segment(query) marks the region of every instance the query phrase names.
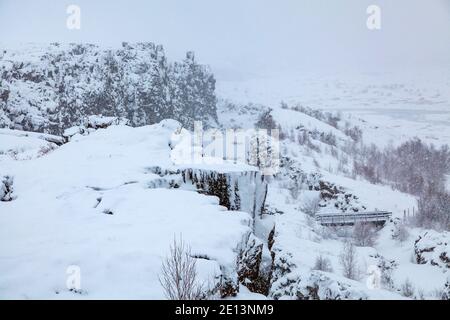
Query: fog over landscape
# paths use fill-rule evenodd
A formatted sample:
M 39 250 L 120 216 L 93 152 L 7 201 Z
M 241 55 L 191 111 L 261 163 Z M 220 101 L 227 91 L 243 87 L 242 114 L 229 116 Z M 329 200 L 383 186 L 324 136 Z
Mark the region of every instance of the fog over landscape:
M 9 45 L 24 42 L 83 42 L 114 46 L 123 42 L 151 41 L 163 44 L 169 56 L 174 59 L 183 57 L 185 50 L 194 50 L 201 61 L 212 66 L 219 77 L 236 78 L 248 76 L 314 70 L 331 71 L 337 70 L 376 71 L 387 68 L 411 68 L 448 65 L 450 50 L 450 2 L 446 0 L 425 1 L 421 0 L 374 1 L 366 0 L 320 1 L 296 0 L 272 1 L 268 0 L 224 1 L 195 0 L 184 2 L 171 0 L 97 1 L 81 0 L 74 3 L 80 6 L 82 18 L 80 31 L 66 29 L 66 8 L 72 1 L 18 1 L 0 0 L 0 41 Z M 373 3 L 381 8 L 381 30 L 371 31 L 366 26 L 367 15 L 366 10 Z

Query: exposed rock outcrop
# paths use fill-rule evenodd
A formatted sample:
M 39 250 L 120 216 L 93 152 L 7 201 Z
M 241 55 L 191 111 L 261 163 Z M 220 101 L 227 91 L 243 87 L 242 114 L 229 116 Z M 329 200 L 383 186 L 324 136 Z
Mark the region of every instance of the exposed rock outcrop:
M 360 204 L 358 197 L 348 192 L 343 188 L 333 183 L 328 182 L 323 180 L 320 180 L 317 186 L 310 186 L 310 190 L 320 191 L 321 203 L 319 206 L 326 207 L 332 202 L 335 208 L 343 212 L 356 212 L 367 209 L 366 207 Z
M 252 234 L 248 238 L 245 248 L 241 252 L 238 259 L 238 268 L 239 282 L 243 284 L 252 292 L 268 295 L 271 283 L 274 255 L 270 250 L 266 244 Z
M 188 52 L 184 60 L 174 63 L 169 62 L 162 46 L 151 43 L 124 43 L 118 48 L 104 48 L 90 44 L 72 44 L 28 45 L 18 50 L 1 50 L 0 63 L 0 127 L 57 134 L 62 134 L 64 130 L 78 124 L 83 117 L 92 114 L 102 114 L 108 116 L 127 117 L 133 127 L 156 123 L 167 118 L 175 118 L 190 128 L 195 120 L 211 123 L 215 123 L 217 119 L 216 108 L 215 79 L 208 67 L 197 63 L 193 52 Z
M 357 300 L 366 299 L 369 297 L 363 292 L 353 287 L 349 284 L 333 278 L 331 274 L 326 274 L 319 271 L 312 271 L 302 274 L 291 274 L 288 276 L 281 279 L 274 284 L 272 297 L 276 299 L 287 297 L 303 300 L 345 300 L 350 299 Z
M 225 206 L 230 210 L 237 210 L 251 213 L 254 218 L 262 214 L 264 207 L 267 191 L 267 184 L 263 176 L 257 171 L 237 171 L 221 172 L 205 169 L 188 169 L 181 170 L 184 183 L 190 183 L 196 186 L 198 191 L 209 195 L 213 195 L 218 197 L 221 205 Z
M 443 268 L 450 269 L 450 250 L 449 246 L 450 240 L 450 235 L 448 232 L 440 233 L 433 231 L 427 231 L 416 239 L 414 243 L 414 253 L 415 259 L 418 264 L 429 264 L 435 266 Z
M 4 129 L 0 129 L 0 135 L 7 135 L 19 137 L 28 137 L 43 140 L 56 145 L 61 145 L 65 143 L 66 141 L 63 137 L 55 135 L 26 131 L 18 130 Z
M 334 183 L 324 180 L 324 177 L 318 172 L 307 173 L 301 169 L 298 163 L 294 160 L 284 156 L 281 160 L 281 171 L 280 175 L 287 181 L 289 181 L 288 188 L 294 197 L 296 197 L 300 190 L 319 191 L 320 198 L 319 207 L 326 207 L 333 206 L 334 210 L 345 212 L 358 212 L 367 209 L 364 205 L 360 203 L 359 198 L 341 186 L 337 185 Z

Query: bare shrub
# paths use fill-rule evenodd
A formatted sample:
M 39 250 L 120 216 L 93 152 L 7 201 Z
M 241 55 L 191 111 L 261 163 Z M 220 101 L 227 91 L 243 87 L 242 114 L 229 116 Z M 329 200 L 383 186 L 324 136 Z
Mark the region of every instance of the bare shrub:
M 288 109 L 289 107 L 287 103 L 283 101 L 281 101 L 280 105 L 281 109 Z
M 431 295 L 432 299 L 437 300 L 449 300 L 442 297 L 444 297 L 444 293 L 443 290 L 438 289 L 435 289 L 431 292 L 430 297 Z
M 406 241 L 409 237 L 409 232 L 405 222 L 402 221 L 402 222 L 397 223 L 395 226 L 394 232 L 392 236 L 395 239 L 401 242 L 402 242 Z
M 353 243 L 349 241 L 344 242 L 342 251 L 339 257 L 341 265 L 343 269 L 343 275 L 349 279 L 358 280 L 360 273 L 357 263 L 357 256 L 356 249 Z
M 38 152 L 38 156 L 40 157 L 44 156 L 48 154 L 53 150 L 55 149 L 55 146 L 50 144 L 49 144 L 45 146 L 43 146 L 41 147 Z
M 425 296 L 426 296 L 424 289 L 420 288 L 417 289 L 417 294 L 415 295 L 415 299 L 420 300 L 425 300 Z
M 357 222 L 359 223 L 355 223 L 353 230 L 353 237 L 354 241 L 357 246 L 373 246 L 375 242 L 376 236 L 376 230 L 374 226 L 369 223 L 365 223 Z
M 172 300 L 198 300 L 203 298 L 203 285 L 199 283 L 197 275 L 196 264 L 196 259 L 192 257 L 190 247 L 184 243 L 181 238 L 178 243 L 175 237 L 173 243 L 170 247 L 170 253 L 163 262 L 159 281 L 164 290 L 167 299 Z
M 406 297 L 412 298 L 414 297 L 415 289 L 413 285 L 409 279 L 406 279 L 404 283 L 401 286 L 401 294 Z
M 441 290 L 440 298 L 443 300 L 450 300 L 450 275 L 447 279 L 447 280 L 442 291 Z
M 333 272 L 333 271 L 330 260 L 327 258 L 321 255 L 317 256 L 313 270 L 316 270 L 328 272 Z
M 448 276 L 446 282 L 442 289 L 435 289 L 432 293 L 432 297 L 437 300 L 450 300 L 450 276 Z
M 344 175 L 348 175 L 350 173 L 348 169 L 348 165 L 349 161 L 347 157 L 345 156 L 339 156 L 338 159 L 338 164 L 337 171 L 346 174 Z
M 377 257 L 379 261 L 377 265 L 378 268 L 381 273 L 381 279 L 380 277 L 382 287 L 388 290 L 393 290 L 395 289 L 395 285 L 393 275 L 393 271 L 398 267 L 398 263 L 394 260 L 389 260 L 377 254 L 376 258 Z
M 394 271 L 390 268 L 381 268 L 381 283 L 385 289 L 391 290 L 395 287 L 392 272 Z
M 443 229 L 450 230 L 450 193 L 433 190 L 434 189 L 430 188 L 419 197 L 418 204 L 418 214 L 416 218 L 416 222 L 419 226 L 427 228 Z
M 337 144 L 337 139 L 335 135 L 331 132 L 327 132 L 329 133 L 324 133 L 318 134 L 318 137 L 317 137 L 319 140 L 320 141 L 331 146 L 336 146 Z M 336 151 L 335 151 L 336 153 L 338 152 Z
M 306 214 L 311 217 L 315 216 L 319 209 L 320 197 L 321 196 L 312 196 L 310 197 L 305 197 L 305 198 L 301 207 L 301 210 Z
M 313 163 L 316 168 L 320 168 L 320 165 L 318 161 L 316 161 L 318 160 L 314 158 L 313 161 Z
M 297 135 L 297 140 L 298 144 L 302 145 L 306 145 L 310 143 L 309 134 L 307 131 L 301 130 L 300 130 Z M 294 133 L 291 134 L 294 135 Z
M 316 232 L 324 239 L 337 239 L 338 237 L 334 228 L 326 226 L 320 226 Z
M 288 189 L 290 194 L 293 199 L 297 200 L 300 192 L 301 186 L 301 184 L 296 180 L 292 180 L 288 185 L 287 189 Z
M 447 175 L 450 170 L 450 146 L 443 146 L 438 148 L 431 144 L 427 144 L 416 138 L 405 142 L 397 147 L 389 146 L 382 150 L 373 145 L 369 146 L 364 145 L 353 150 L 351 154 L 355 153 L 353 167 L 353 174 L 362 176 L 372 183 L 388 183 L 394 188 L 420 197 L 418 204 L 419 210 L 416 223 L 421 227 L 450 230 L 450 194 L 446 191 Z
M 306 216 L 306 222 L 307 226 L 311 228 L 312 229 L 314 229 L 316 226 L 316 221 L 313 217 L 309 216 Z
M 358 142 L 362 140 L 363 134 L 362 130 L 358 127 L 356 126 L 350 127 L 350 123 L 346 122 L 344 132 L 347 136 L 351 137 L 355 142 Z

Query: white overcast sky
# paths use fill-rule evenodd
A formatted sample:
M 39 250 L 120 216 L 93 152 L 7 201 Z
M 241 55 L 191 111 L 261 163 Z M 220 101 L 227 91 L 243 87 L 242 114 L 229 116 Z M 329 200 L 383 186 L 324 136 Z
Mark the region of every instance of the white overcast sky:
M 235 72 L 260 73 L 281 71 L 285 72 L 307 68 L 329 68 L 369 70 L 394 66 L 407 68 L 433 66 L 450 63 L 450 0 L 219 0 L 71 0 L 0 0 L 0 43 L 8 48 L 22 42 L 87 42 L 113 46 L 125 41 L 152 41 L 163 44 L 171 58 L 180 58 L 186 50 L 194 50 L 200 61 L 209 64 L 219 72 Z M 369 31 L 366 26 L 366 9 L 371 3 L 381 6 L 382 29 L 378 31 Z M 66 9 L 69 4 L 78 4 L 81 9 L 81 30 L 67 30 L 66 25 Z

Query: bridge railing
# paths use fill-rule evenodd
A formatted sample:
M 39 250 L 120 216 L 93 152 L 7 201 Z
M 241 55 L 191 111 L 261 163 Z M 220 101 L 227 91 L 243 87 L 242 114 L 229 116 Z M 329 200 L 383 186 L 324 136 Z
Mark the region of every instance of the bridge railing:
M 316 220 L 322 224 L 353 224 L 357 222 L 384 222 L 390 219 L 392 215 L 392 212 L 382 211 L 375 211 L 373 212 L 369 212 L 345 213 L 335 213 L 317 214 L 315 217 Z

